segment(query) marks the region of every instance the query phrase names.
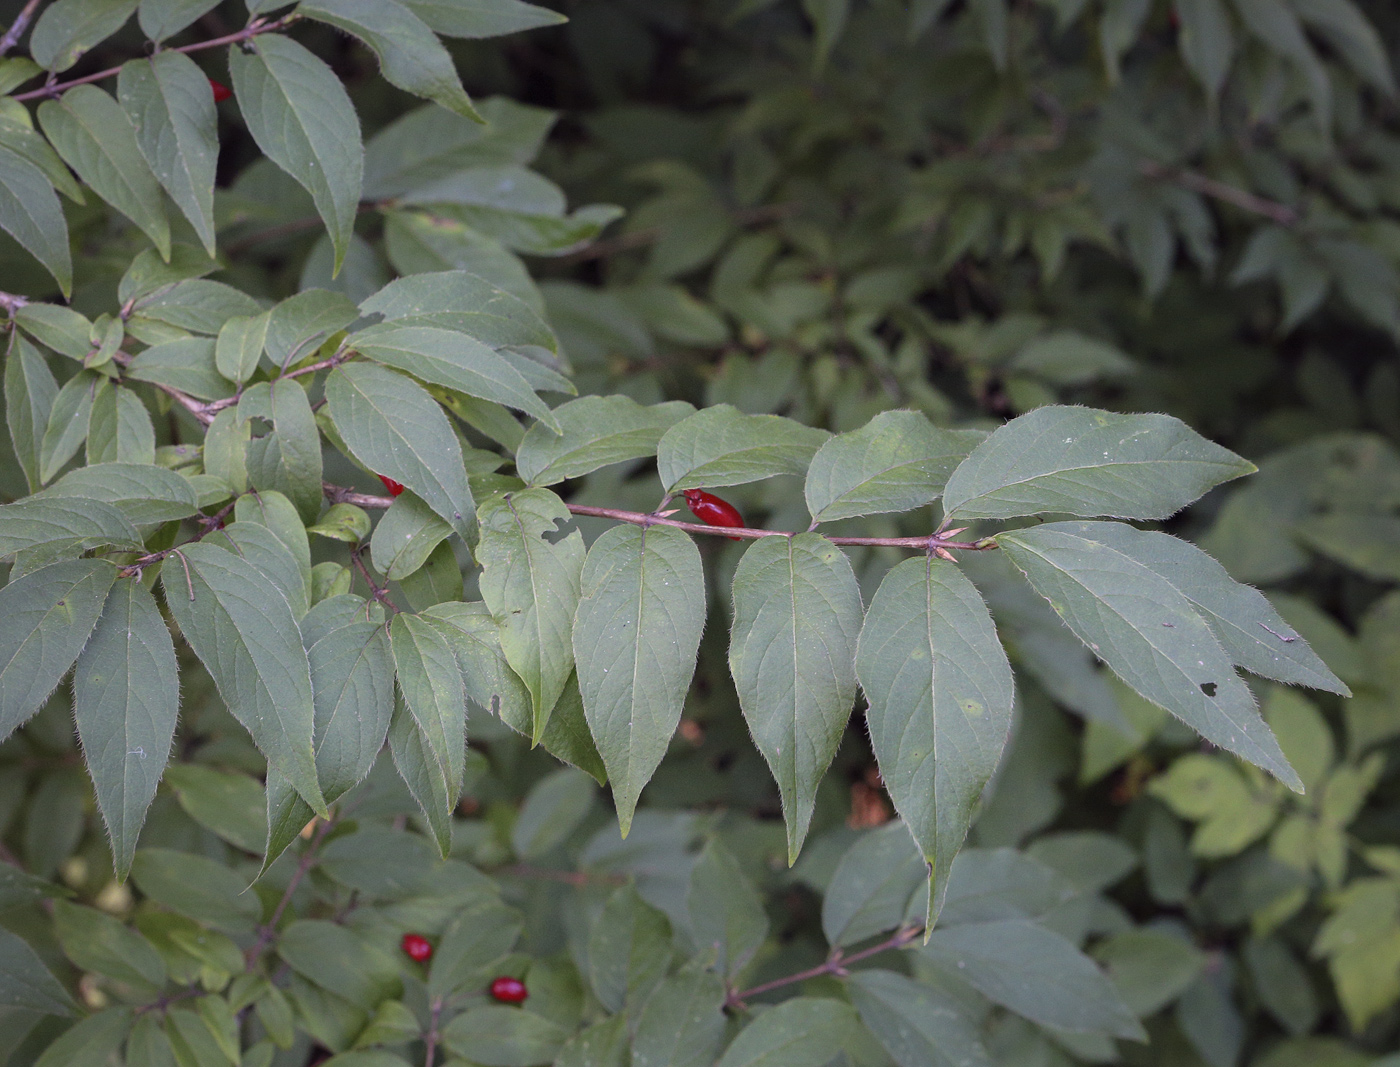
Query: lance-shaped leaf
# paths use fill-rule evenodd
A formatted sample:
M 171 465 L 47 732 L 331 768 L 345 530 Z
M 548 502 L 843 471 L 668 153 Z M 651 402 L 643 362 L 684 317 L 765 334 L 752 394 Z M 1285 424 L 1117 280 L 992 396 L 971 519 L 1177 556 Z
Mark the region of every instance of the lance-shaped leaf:
M 622 835 L 627 836 L 638 796 L 663 758 L 680 718 L 704 625 L 706 599 L 703 570 L 698 549 L 687 535 L 674 527 L 618 525 L 605 532 L 590 549 L 581 574 L 581 594 L 573 627 L 573 646 L 586 718 L 611 782 Z
M 31 492 L 39 487 L 40 450 L 54 401 L 59 391 L 57 383 L 39 351 L 16 330 L 12 330 L 10 344 L 4 372 L 5 412 L 10 440 Z
M 255 315 L 234 317 L 227 320 L 220 329 L 215 348 L 215 365 L 218 373 L 229 380 L 240 384 L 247 380 L 256 370 L 263 351 L 269 323 L 270 313 L 265 312 Z
M 94 784 L 97 802 L 109 832 L 117 877 L 124 880 L 131 864 L 139 832 L 167 761 L 176 724 L 179 699 L 178 669 L 172 640 L 154 597 L 138 579 L 117 581 L 108 594 L 101 616 L 76 664 L 74 675 L 74 714 L 85 760 Z
M 952 471 L 985 435 L 981 431 L 936 429 L 921 413 L 910 411 L 888 411 L 875 416 L 865 427 L 830 438 L 817 452 L 808 469 L 805 490 L 807 504 L 814 521 L 821 522 L 878 513 L 906 511 L 929 503 L 938 496 Z
M 465 4 L 448 0 L 402 0 L 412 10 L 437 33 L 450 37 L 483 38 L 506 35 L 540 27 L 557 25 L 566 20 L 564 16 L 546 8 L 516 0 L 493 0 L 488 4 Z
M 116 578 L 117 568 L 106 560 L 86 559 L 59 562 L 26 574 L 0 589 L 0 739 L 4 738 L 39 710 L 82 650 L 101 614 L 108 592 Z
M 278 491 L 292 501 L 304 521 L 313 522 L 320 510 L 322 499 L 322 456 L 320 436 L 305 390 L 296 380 L 279 379 L 271 383 L 256 383 L 244 392 L 237 407 L 240 420 L 261 419 L 272 424 L 272 433 L 253 437 L 248 443 L 246 451 L 248 477 L 254 488 Z
M 167 522 L 192 516 L 198 509 L 198 501 L 190 480 L 175 472 L 152 464 L 114 462 L 94 464 L 70 471 L 39 495 L 39 499 L 82 498 L 106 502 L 125 515 L 130 522 L 137 525 Z
M 370 544 L 371 556 L 375 566 L 389 580 L 398 581 L 419 570 L 437 546 L 452 534 L 452 528 L 414 494 L 406 492 L 397 497 L 375 527 Z
M 1190 543 L 1161 532 L 1140 531 L 1124 523 L 1055 523 L 1131 557 L 1171 583 L 1206 620 L 1236 665 L 1259 676 L 1294 685 L 1300 685 L 1350 696 L 1350 689 L 1334 674 L 1301 636 L 1278 614 L 1262 593 L 1251 587 L 1235 582 L 1216 560 Z
M 672 426 L 695 411 L 693 406 L 681 400 L 644 407 L 625 395 L 582 397 L 559 406 L 553 413 L 559 429 L 557 433 L 540 424 L 529 428 L 516 453 L 517 473 L 531 485 L 552 485 L 618 462 L 654 455 L 662 435 Z
M 139 0 L 58 0 L 43 11 L 35 24 L 30 41 L 30 52 L 35 62 L 49 71 L 60 73 L 73 65 L 81 55 L 117 31 L 136 9 Z
M 91 548 L 115 544 L 139 547 L 141 539 L 134 527 L 118 509 L 98 500 L 31 497 L 0 507 L 0 557 L 11 557 L 17 552 L 40 547 L 51 553 L 78 555 Z
M 161 41 L 185 28 L 218 4 L 218 0 L 141 0 L 138 15 L 138 22 L 143 32 L 153 41 Z
M 166 50 L 148 59 L 131 60 L 122 66 L 118 79 L 118 97 L 135 130 L 137 146 L 158 180 L 193 227 L 211 258 L 215 250 L 213 190 L 218 152 L 217 114 L 208 78 L 193 61 L 178 51 Z
M 335 250 L 335 272 L 339 270 L 350 244 L 361 191 L 364 154 L 358 117 L 343 85 L 326 64 L 301 45 L 280 34 L 263 34 L 229 51 L 229 64 L 237 101 L 252 136 L 263 153 L 307 190 L 326 225 Z
M 309 573 L 303 572 L 296 558 L 272 530 L 263 524 L 247 521 L 236 521 L 208 536 L 204 542 L 226 549 L 248 562 L 270 580 L 287 602 L 295 619 L 300 620 L 307 612 L 310 602 L 310 588 Z
M 460 83 L 452 58 L 429 27 L 408 7 L 393 0 L 304 0 L 297 9 L 302 14 L 352 34 L 365 43 L 378 57 L 382 76 L 390 83 L 406 91 L 433 101 L 453 112 L 483 122 Z
M 817 785 L 834 755 L 851 712 L 856 690 L 855 654 L 863 611 L 855 576 L 845 554 L 820 535 L 807 533 L 789 537 L 764 537 L 748 549 L 734 574 L 734 608 L 729 660 L 744 716 L 755 742 L 777 779 L 787 828 L 789 863 L 795 861 L 811 818 Z
M 777 415 L 746 415 L 727 403 L 706 408 L 673 425 L 663 436 L 658 445 L 658 473 L 668 494 L 691 488 L 741 484 L 781 474 L 803 474 L 816 451 L 830 437 L 829 433 Z
M 949 479 L 943 495 L 945 512 L 951 518 L 1003 518 L 1047 512 L 1143 519 L 1165 519 L 1215 486 L 1256 470 L 1253 464 L 1204 438 L 1174 417 L 1156 414 L 1123 415 L 1089 408 L 1048 406 L 1034 410 L 1005 424 L 975 448 Z
M 633 1067 L 711 1067 L 725 1036 L 727 1020 L 723 1009 L 725 998 L 724 983 L 717 974 L 697 969 L 688 969 L 662 981 L 645 1003 L 638 1018 L 631 1060 Z
M 507 662 L 524 683 L 531 696 L 532 742 L 538 743 L 574 667 L 571 640 L 585 551 L 581 535 L 576 530 L 552 543 L 543 535 L 555 532 L 557 523 L 571 518 L 566 507 L 554 493 L 541 489 L 528 489 L 520 492 L 500 494 L 484 503 L 479 514 L 480 538 L 476 554 L 483 568 L 480 580 L 480 592 L 500 628 L 500 643 Z
M 528 413 L 556 430 L 559 425 L 547 405 L 537 396 L 530 384 L 510 362 L 491 347 L 465 334 L 437 326 L 410 326 L 388 323 L 359 331 L 346 343 L 369 359 L 406 372 L 426 382 L 444 386 L 475 397 L 500 403 Z
M 26 941 L 7 929 L 0 927 L 0 1007 L 54 1015 L 71 1015 L 75 1013 L 75 1007 L 68 993 L 47 969 L 35 951 Z
M 110 388 L 108 380 L 91 371 L 81 371 L 65 383 L 56 396 L 50 412 L 49 422 L 44 431 L 40 449 L 40 481 L 46 482 L 52 479 L 75 454 L 85 441 L 91 412 L 96 392 L 103 387 Z
M 870 605 L 860 639 L 856 667 L 868 701 L 867 720 L 872 743 L 886 787 L 931 869 L 928 926 L 932 926 L 941 905 L 953 859 L 964 840 L 974 807 L 998 763 L 1010 730 L 1014 695 L 1013 675 L 984 602 L 956 565 L 924 557 L 905 560 L 887 573 Z
M 1055 523 L 997 536 L 997 542 L 1077 636 L 1132 688 L 1182 720 L 1206 739 L 1269 771 L 1291 788 L 1301 791 L 1301 783 L 1256 707 L 1252 693 L 1235 671 L 1233 661 L 1192 603 L 1170 580 L 1074 523 Z
M 27 250 L 52 274 L 65 298 L 71 297 L 72 288 L 72 266 L 66 221 L 51 181 L 34 163 L 6 147 L 0 145 L 0 226 Z
M 851 999 L 862 1019 L 900 1067 L 988 1067 L 992 1064 L 975 1021 L 953 997 L 925 983 L 915 981 L 894 971 L 869 968 L 852 975 L 847 985 Z
M 414 274 L 397 280 L 361 303 L 360 310 L 367 315 L 379 314 L 389 321 L 411 319 L 417 325 L 433 325 L 467 334 L 493 347 L 535 345 L 554 351 L 558 346 L 553 333 L 537 311 L 518 297 L 476 274 L 461 270 Z M 481 127 L 468 127 L 475 134 L 480 134 Z
M 142 464 L 154 464 L 156 443 L 153 423 L 144 404 L 129 388 L 118 387 L 98 393 L 90 414 L 87 441 L 87 457 L 90 464 L 119 461 Z
M 267 770 L 265 786 L 266 798 L 266 839 L 263 859 L 257 878 L 261 877 L 273 863 L 297 837 L 315 813 L 275 765 L 270 763 Z
M 827 1061 L 849 1043 L 862 1043 L 869 1039 L 853 1008 L 847 1003 L 829 998 L 798 996 L 766 1010 L 740 1031 L 715 1067 L 795 1067 Z
M 93 85 L 81 85 L 66 92 L 59 100 L 45 101 L 38 109 L 39 122 L 54 148 L 96 194 L 145 232 L 165 260 L 170 256 L 169 224 L 164 211 L 159 184 L 138 147 L 135 130 L 121 106 L 107 93 Z
M 713 950 L 715 955 L 714 966 L 719 973 L 732 978 L 745 966 L 763 944 L 769 931 L 769 921 L 757 888 L 745 874 L 737 859 L 720 838 L 714 837 L 708 842 L 692 868 L 685 900 L 693 938 L 703 957 Z
M 466 695 L 453 648 L 442 631 L 442 624 L 433 619 L 402 613 L 395 616 L 390 626 L 392 653 L 405 706 L 414 723 L 420 766 L 417 773 L 432 778 L 431 798 L 440 806 L 434 811 L 425 810 L 444 856 L 450 843 L 450 814 L 456 803 L 464 771 Z M 421 804 L 425 797 L 414 791 Z
M 444 411 L 421 386 L 394 371 L 372 365 L 346 364 L 329 373 L 325 387 L 331 419 L 352 455 L 376 473 L 397 481 L 415 493 L 464 537 L 475 508 L 467 478 L 461 446 Z
M 456 789 L 449 789 L 441 767 L 432 754 L 431 747 L 417 722 L 400 698 L 396 703 L 387 738 L 394 763 L 409 791 L 423 812 L 441 856 L 446 859 L 451 845 L 451 813 L 456 803 Z
M 285 596 L 270 579 L 249 562 L 214 544 L 195 543 L 184 547 L 161 568 L 167 606 L 191 647 L 208 669 L 226 706 L 251 734 L 256 745 L 318 814 L 326 815 L 326 804 L 317 782 L 313 750 L 314 704 L 308 663 L 299 628 Z

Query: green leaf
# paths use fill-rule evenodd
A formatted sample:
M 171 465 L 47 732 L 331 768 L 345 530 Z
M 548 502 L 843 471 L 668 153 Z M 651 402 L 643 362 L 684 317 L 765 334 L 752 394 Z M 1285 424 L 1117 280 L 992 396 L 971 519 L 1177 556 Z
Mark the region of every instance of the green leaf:
M 0 226 L 28 251 L 52 274 L 65 298 L 71 297 L 72 289 L 72 267 L 67 225 L 61 206 L 50 181 L 38 166 L 5 146 L 0 145 Z
M 149 413 L 142 402 L 131 390 L 121 387 L 101 391 L 95 399 L 89 418 L 87 438 L 87 459 L 90 464 L 117 461 L 153 465 L 155 457 L 155 432 Z
M 83 1019 L 56 1039 L 35 1062 L 35 1067 L 105 1067 L 120 1048 L 132 1024 L 132 1013 L 130 1008 L 113 1007 Z
M 549 490 L 529 489 L 519 492 L 497 495 L 484 502 L 478 517 L 481 527 L 477 555 L 483 569 L 479 582 L 482 595 L 500 629 L 500 643 L 507 662 L 524 683 L 531 696 L 532 742 L 541 741 L 552 710 L 574 669 L 571 639 L 585 553 L 581 535 L 575 530 L 553 542 L 544 537 L 571 516 L 562 501 Z
M 298 12 L 352 34 L 360 39 L 379 59 L 381 76 L 398 88 L 433 101 L 453 112 L 480 122 L 485 121 L 476 111 L 462 86 L 451 57 L 432 31 L 410 7 L 393 0 L 302 0 Z
M 257 878 L 261 878 L 276 860 L 295 839 L 315 814 L 273 763 L 268 765 L 265 783 L 265 811 L 266 837 L 263 849 L 263 860 Z
M 298 626 L 287 600 L 268 577 L 247 561 L 213 544 L 187 544 L 161 568 L 167 606 L 189 644 L 208 669 L 227 707 L 251 734 L 255 743 L 313 809 L 324 817 L 327 809 L 317 781 L 312 745 L 314 708 L 309 666 Z
M 31 497 L 0 507 L 0 558 L 35 548 L 43 548 L 49 555 L 79 555 L 91 548 L 117 544 L 135 547 L 142 543 L 139 534 L 122 513 L 110 505 L 94 500 L 53 499 L 42 497 Z
M 530 384 L 508 360 L 488 346 L 464 334 L 435 326 L 414 326 L 389 323 L 371 327 L 352 335 L 347 344 L 369 359 L 408 373 L 425 382 L 444 386 L 475 397 L 500 403 L 532 415 L 547 425 L 557 428 L 558 424 L 547 405 L 536 395 Z
M 475 507 L 464 467 L 461 446 L 444 412 L 422 387 L 394 371 L 372 365 L 350 364 L 337 367 L 327 376 L 325 390 L 332 421 L 354 457 L 376 473 L 397 481 L 414 492 L 465 538 Z
M 594 781 L 586 774 L 574 768 L 565 767 L 553 772 L 542 779 L 530 790 L 511 829 L 511 847 L 517 855 L 527 860 L 538 859 L 563 843 L 590 813 L 597 790 Z
M 626 1015 L 619 1014 L 610 1016 L 581 1030 L 564 1045 L 554 1063 L 554 1067 L 629 1067 L 629 1035 Z
M 849 945 L 897 928 L 905 922 L 912 896 L 928 879 L 928 869 L 906 827 L 898 821 L 893 821 L 858 837 L 838 862 L 824 893 L 821 916 L 823 933 L 833 947 Z
M 246 879 L 223 863 L 201 855 L 162 848 L 141 848 L 136 853 L 130 873 L 138 889 L 154 902 L 200 923 L 235 935 L 251 933 L 261 916 L 262 906 L 256 894 L 246 892 Z
M 344 925 L 324 920 L 302 920 L 293 923 L 280 933 L 277 942 L 277 954 L 293 969 L 311 981 L 367 1011 L 371 1011 L 383 1000 L 398 993 L 397 962 Z
M 189 480 L 177 473 L 152 464 L 119 462 L 93 464 L 68 472 L 40 495 L 39 499 L 81 498 L 105 502 L 113 506 L 135 525 L 162 523 L 190 517 L 198 510 L 198 501 Z
M 658 472 L 668 494 L 688 488 L 723 486 L 747 483 L 780 474 L 803 474 L 815 453 L 831 434 L 776 415 L 745 415 L 729 404 L 719 404 L 700 411 L 673 425 L 662 437 L 658 446 Z
M 110 387 L 108 380 L 91 371 L 81 371 L 67 382 L 58 392 L 50 412 L 49 422 L 44 431 L 40 452 L 40 480 L 46 482 L 52 479 L 75 454 L 85 441 L 95 394 L 101 388 Z
M 257 315 L 232 317 L 221 326 L 215 346 L 215 365 L 220 375 L 236 383 L 242 384 L 255 372 L 262 354 L 269 321 L 269 313 L 265 312 Z
M 38 711 L 81 652 L 99 619 L 108 592 L 116 578 L 118 568 L 103 559 L 83 559 L 55 563 L 24 575 L 0 589 L 0 738 L 6 737 Z
M 355 505 L 342 503 L 332 505 L 316 524 L 306 527 L 306 532 L 316 534 L 353 545 L 363 541 L 370 532 L 371 521 L 367 512 Z
M 402 613 L 394 616 L 390 629 L 392 651 L 404 703 L 413 720 L 423 753 L 424 772 L 433 777 L 433 798 L 441 798 L 441 808 L 429 814 L 442 854 L 446 857 L 451 833 L 442 829 L 448 824 L 462 784 L 465 754 L 465 693 L 453 650 L 436 620 Z
M 719 837 L 713 837 L 706 845 L 691 871 L 686 897 L 686 905 L 693 938 L 702 957 L 713 950 L 715 954 L 714 966 L 726 977 L 732 978 L 746 965 L 762 945 L 768 934 L 769 924 L 762 899 L 753 883 L 744 873 L 735 857 Z
M 1101 1033 L 1141 1042 L 1146 1034 L 1103 973 L 1069 941 L 1038 924 L 1023 919 L 968 924 L 934 931 L 921 953 L 945 972 L 967 982 L 990 1000 L 1042 1026 L 1078 1033 Z
M 153 596 L 138 579 L 118 581 L 109 592 L 101 617 L 76 662 L 74 677 L 74 714 L 83 752 L 112 845 L 117 878 L 126 878 L 141 828 L 169 755 L 177 719 L 179 696 L 178 670 L 172 640 Z
M 35 340 L 58 353 L 80 361 L 87 357 L 94 347 L 92 339 L 94 324 L 83 315 L 68 307 L 56 304 L 31 303 L 17 309 L 14 316 L 16 323 Z
M 264 155 L 303 186 L 312 197 L 335 246 L 335 273 L 339 271 L 350 242 L 360 197 L 364 155 L 359 120 L 342 84 L 325 63 L 299 44 L 280 34 L 263 34 L 230 51 L 230 69 L 236 97 L 248 129 Z
M 81 187 L 48 142 L 33 126 L 27 111 L 18 111 L 19 105 L 8 103 L 0 106 L 0 145 L 38 167 L 55 189 L 76 204 L 82 205 L 86 203 Z M 15 60 L 7 60 L 0 63 L 9 63 Z
M 257 383 L 244 391 L 238 405 L 239 420 L 261 419 L 272 424 L 272 433 L 259 436 L 255 432 L 247 446 L 246 457 L 249 480 L 254 488 L 279 492 L 292 501 L 303 521 L 313 522 L 321 510 L 323 495 L 321 437 L 305 389 L 295 380 L 279 379 L 270 383 Z
M 855 651 L 863 616 L 859 590 L 848 559 L 840 550 L 818 534 L 805 533 L 790 537 L 761 538 L 746 551 L 734 575 L 734 608 L 729 658 L 743 713 L 756 744 L 778 782 L 787 829 L 789 864 L 795 860 L 811 818 L 817 785 L 836 751 L 851 712 L 856 690 Z
M 429 997 L 448 996 L 488 982 L 495 966 L 514 949 L 522 931 L 523 919 L 519 912 L 492 898 L 471 904 L 457 915 L 446 929 L 433 954 L 428 984 Z
M 6 359 L 4 375 L 5 416 L 13 449 L 31 491 L 40 487 L 39 475 L 42 441 L 59 388 L 43 357 L 37 349 L 17 331 L 13 331 Z
M 290 608 L 294 618 L 300 620 L 306 613 L 310 605 L 309 573 L 303 572 L 296 559 L 270 528 L 256 522 L 235 522 L 207 537 L 205 543 L 223 548 L 250 564 L 272 583 Z
M 172 245 L 170 261 L 164 261 L 152 248 L 138 253 L 128 266 L 118 285 L 118 301 L 123 305 L 150 299 L 160 290 L 176 287 L 182 282 L 200 278 L 220 268 L 219 261 L 206 255 L 203 250 L 189 244 L 177 243 Z
M 704 576 L 699 551 L 689 536 L 673 527 L 618 525 L 606 531 L 589 550 L 580 579 L 581 594 L 573 626 L 573 648 L 587 722 L 607 770 L 623 836 L 627 834 L 637 799 L 663 758 L 680 719 L 704 626 L 706 599 Z
M 97 973 L 136 987 L 145 995 L 158 993 L 167 978 L 166 968 L 156 949 L 139 933 L 103 911 L 57 899 L 53 904 L 54 931 L 65 954 L 80 969 Z
M 1400 582 L 1400 519 L 1389 515 L 1355 512 L 1335 512 L 1303 520 L 1293 528 L 1294 535 L 1305 544 L 1324 555 L 1370 578 L 1385 582 Z
M 936 429 L 922 414 L 910 411 L 890 411 L 879 414 L 860 429 L 832 437 L 821 446 L 808 469 L 805 490 L 807 505 L 815 523 L 878 513 L 905 511 L 930 503 L 940 493 L 950 473 L 982 438 L 981 431 Z
M 369 547 L 375 567 L 391 581 L 398 581 L 419 570 L 436 547 L 452 534 L 452 528 L 415 495 L 406 492 L 397 497 L 376 525 Z
M 765 1011 L 741 1030 L 715 1067 L 807 1067 L 828 1059 L 863 1028 L 850 1004 L 833 999 L 799 996 Z
M 953 861 L 982 792 L 999 762 L 1010 732 L 1014 697 L 1014 679 L 985 604 L 957 565 L 928 557 L 907 559 L 887 573 L 871 603 L 860 638 L 856 667 L 868 701 L 867 724 L 881 774 L 896 808 L 930 866 L 929 926 L 936 921 Z
M 1124 1004 L 1139 1017 L 1146 1018 L 1175 1001 L 1195 979 L 1207 963 L 1206 955 L 1181 937 L 1163 930 L 1139 929 L 1124 931 L 1098 944 L 1093 955 L 1106 969 Z
M 209 339 L 190 337 L 157 344 L 140 353 L 126 369 L 126 378 L 172 387 L 197 398 L 207 400 L 228 398 L 235 392 L 233 384 L 218 374 L 215 362 L 215 342 Z
M 139 149 L 135 130 L 121 106 L 107 93 L 92 85 L 81 85 L 69 90 L 59 100 L 47 100 L 38 107 L 38 120 L 53 146 L 86 185 L 145 232 L 165 260 L 170 256 L 170 233 L 157 180 Z
M 29 42 L 30 54 L 40 66 L 54 73 L 61 73 L 73 65 L 81 55 L 117 31 L 136 9 L 138 0 L 57 0 L 42 11 L 34 26 Z
M 1009 422 L 977 446 L 950 478 L 944 492 L 944 508 L 949 518 L 1003 518 L 1049 512 L 1088 516 L 1105 515 L 1123 518 L 1164 519 L 1189 504 L 1213 486 L 1254 471 L 1254 465 L 1195 433 L 1178 419 L 1163 415 L 1122 415 L 1081 407 L 1042 407 Z
M 267 527 L 295 560 L 304 584 L 310 588 L 312 578 L 311 549 L 307 532 L 295 507 L 287 497 L 275 491 L 242 494 L 236 499 L 234 517 L 240 523 L 252 523 Z
M 412 325 L 441 327 L 464 333 L 494 348 L 513 345 L 534 345 L 557 351 L 557 341 L 538 311 L 516 296 L 478 275 L 459 270 L 414 275 L 392 282 L 378 293 L 361 303 L 360 310 L 367 315 L 379 314 L 389 321 L 411 320 Z M 479 135 L 482 127 L 467 124 L 472 133 Z
M 150 40 L 158 42 L 173 35 L 191 24 L 218 4 L 219 0 L 140 0 L 138 22 L 142 30 Z
M 1179 22 L 1177 41 L 1183 59 L 1206 91 L 1208 98 L 1212 103 L 1217 100 L 1226 78 L 1234 51 L 1234 39 L 1228 13 L 1221 0 L 1174 0 L 1174 9 Z
M 979 1029 L 957 1002 L 940 991 L 890 970 L 872 969 L 857 972 L 846 982 L 851 998 L 862 1020 L 900 1067 L 989 1067 L 992 1062 L 982 1041 Z
M 1047 863 L 1009 848 L 962 850 L 955 861 L 948 881 L 948 891 L 939 921 L 944 926 L 1013 918 L 1040 918 L 1079 894 L 1113 884 L 1136 865 L 1136 857 L 1127 846 L 1121 846 L 1129 855 L 1126 869 L 1116 869 L 1097 854 L 1090 854 L 1088 864 L 1103 882 L 1090 888 L 1072 880 Z M 1054 842 L 1054 838 L 1041 838 L 1039 843 Z
M 662 981 L 646 1002 L 637 1021 L 637 1029 L 632 1048 L 632 1067 L 711 1067 L 723 1042 L 726 1028 L 724 984 L 717 975 L 704 971 L 688 970 Z
M 210 257 L 215 254 L 215 228 L 213 210 L 213 191 L 218 150 L 217 115 L 207 76 L 185 54 L 167 49 L 146 60 L 131 60 L 122 66 L 118 80 L 118 97 L 135 130 L 137 145 L 157 179 L 189 221 Z
M 665 914 L 644 901 L 633 886 L 626 884 L 613 892 L 594 922 L 588 943 L 588 978 L 599 1000 L 609 1011 L 637 1010 L 666 974 L 671 955 L 671 928 Z
M 402 0 L 405 6 L 414 11 L 434 32 L 448 37 L 484 38 L 507 35 L 541 27 L 558 25 L 566 20 L 565 16 L 546 8 L 516 0 Z
M 164 781 L 174 791 L 182 809 L 194 820 L 237 848 L 253 853 L 261 851 L 267 836 L 264 786 L 246 773 L 219 770 L 198 764 L 177 762 L 166 770 Z
M 274 365 L 284 369 L 310 355 L 333 334 L 346 328 L 361 317 L 355 305 L 344 293 L 321 289 L 308 289 L 278 303 L 270 312 L 266 338 L 267 356 Z
M 151 293 L 138 299 L 133 307 L 138 316 L 191 332 L 215 336 L 229 318 L 241 315 L 255 315 L 262 311 L 262 306 L 256 300 L 232 286 L 200 277 L 187 277 L 172 284 L 162 284 Z M 192 266 L 182 269 L 180 273 L 201 273 L 205 268 Z M 212 349 L 209 360 L 212 367 Z
M 997 536 L 999 545 L 1070 627 L 1120 678 L 1147 699 L 1167 709 L 1208 740 L 1263 768 L 1297 791 L 1302 785 L 1256 708 L 1252 693 L 1236 673 L 1228 654 L 1189 600 L 1168 580 L 1083 528 L 1100 524 L 1056 523 Z
M 553 1021 L 529 1011 L 503 1005 L 485 1005 L 471 1008 L 454 1018 L 443 1030 L 442 1037 L 446 1049 L 487 1067 L 544 1067 L 555 1062 L 555 1057 L 570 1035 L 569 1031 Z
M 71 1015 L 75 1013 L 75 1005 L 64 988 L 53 976 L 27 942 L 7 929 L 0 927 L 0 1006 L 43 1014 L 60 1015 Z
M 559 430 L 556 434 L 539 423 L 528 430 L 516 453 L 516 468 L 521 478 L 531 485 L 550 485 L 583 475 L 614 463 L 654 455 L 663 433 L 696 410 L 683 400 L 643 407 L 627 396 L 586 396 L 565 403 L 553 411 Z
M 1137 561 L 1171 583 L 1202 615 L 1236 665 L 1258 675 L 1289 684 L 1307 686 L 1349 696 L 1350 690 L 1271 606 L 1261 592 L 1235 582 L 1218 562 L 1190 543 L 1160 532 L 1145 532 L 1120 523 L 1063 524 Z
M 1298 16 L 1325 38 L 1355 72 L 1385 94 L 1393 96 L 1396 90 L 1394 78 L 1384 43 L 1371 21 L 1351 0 L 1314 0 L 1314 2 L 1296 4 Z

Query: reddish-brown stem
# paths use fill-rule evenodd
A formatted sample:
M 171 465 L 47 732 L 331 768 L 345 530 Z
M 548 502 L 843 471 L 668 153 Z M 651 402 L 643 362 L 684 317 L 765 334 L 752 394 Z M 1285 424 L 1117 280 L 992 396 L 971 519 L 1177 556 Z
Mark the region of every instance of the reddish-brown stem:
M 42 0 L 28 0 L 4 35 L 0 39 L 0 56 L 2 56 L 17 44 Z
M 810 979 L 827 975 L 845 975 L 848 965 L 883 952 L 901 948 L 913 941 L 923 933 L 923 927 L 905 927 L 881 943 L 849 955 L 843 955 L 839 949 L 833 951 L 825 962 L 817 966 L 740 991 L 731 990 L 726 997 L 726 1007 L 741 1010 L 746 1007 L 746 1001 L 752 997 Z
M 302 17 L 294 12 L 272 21 L 256 19 L 242 30 L 219 37 L 182 46 L 169 50 L 184 53 L 191 53 L 230 44 L 237 44 L 264 33 L 276 31 L 284 28 Z M 38 89 L 15 95 L 11 99 L 18 101 L 34 99 L 55 98 L 68 89 L 80 85 L 100 81 L 117 75 L 122 67 L 118 66 L 66 81 L 47 84 Z
M 430 1025 L 428 1032 L 425 1036 L 425 1046 L 424 1067 L 434 1067 L 434 1063 L 439 1036 L 439 1029 L 444 999 L 440 996 L 432 999 Z
M 245 969 L 251 972 L 263 953 L 276 937 L 276 927 L 289 904 L 296 889 L 314 864 L 321 843 L 337 821 L 333 815 L 332 819 L 319 821 L 312 839 L 300 857 L 298 864 L 270 918 L 259 930 L 257 939 L 245 954 Z
M 1300 212 L 1287 205 L 1272 201 L 1198 173 L 1166 167 L 1154 162 L 1143 162 L 1138 169 L 1146 177 L 1170 181 L 1187 189 L 1218 200 L 1232 204 L 1246 211 L 1268 218 L 1282 226 L 1291 227 L 1300 220 Z
M 371 591 L 375 600 L 382 604 L 392 614 L 397 614 L 399 610 L 389 596 L 386 588 L 380 586 L 371 575 L 361 558 L 364 546 L 360 545 L 355 547 L 350 553 L 352 561 Z

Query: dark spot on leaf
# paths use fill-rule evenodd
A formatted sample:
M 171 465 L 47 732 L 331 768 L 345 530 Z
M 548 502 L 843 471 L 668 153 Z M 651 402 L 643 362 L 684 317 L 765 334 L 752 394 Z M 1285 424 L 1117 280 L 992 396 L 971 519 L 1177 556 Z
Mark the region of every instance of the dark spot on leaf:
M 1209 697 L 1214 698 L 1217 690 L 1217 683 L 1211 682 L 1201 683 L 1199 687 L 1204 694 Z

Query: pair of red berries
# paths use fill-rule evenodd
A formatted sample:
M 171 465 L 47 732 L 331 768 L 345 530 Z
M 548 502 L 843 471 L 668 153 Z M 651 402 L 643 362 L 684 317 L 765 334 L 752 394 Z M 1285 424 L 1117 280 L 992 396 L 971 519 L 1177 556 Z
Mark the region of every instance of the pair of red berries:
M 522 1003 L 529 995 L 525 984 L 518 978 L 507 976 L 501 976 L 494 979 L 489 988 L 490 995 L 497 1001 L 512 1004 Z M 433 954 L 432 944 L 420 934 L 408 933 L 403 936 L 401 943 L 403 951 L 416 962 L 425 963 L 430 960 Z

